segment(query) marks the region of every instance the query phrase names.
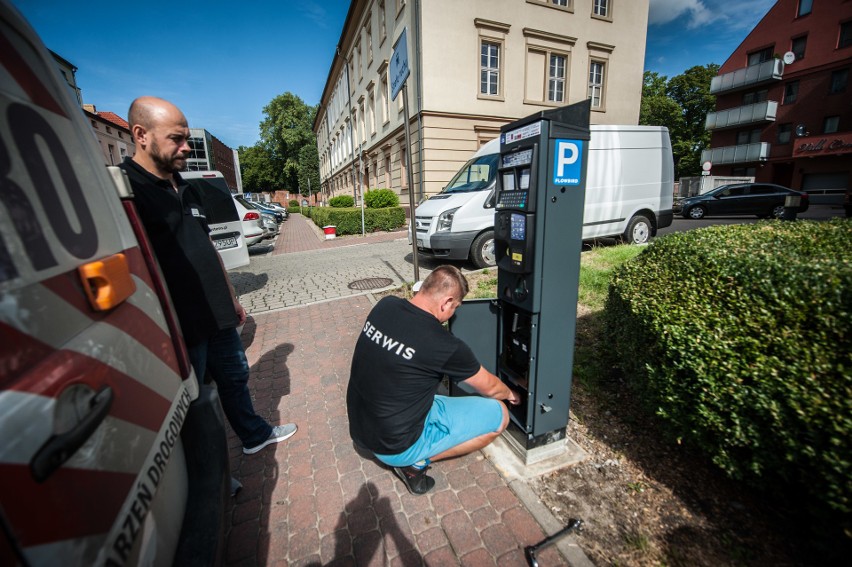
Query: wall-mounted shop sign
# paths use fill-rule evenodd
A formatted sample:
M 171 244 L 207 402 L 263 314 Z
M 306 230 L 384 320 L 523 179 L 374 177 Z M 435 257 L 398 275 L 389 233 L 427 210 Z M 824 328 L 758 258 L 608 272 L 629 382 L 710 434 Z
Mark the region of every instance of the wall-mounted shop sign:
M 852 153 L 852 133 L 846 133 L 844 134 L 835 134 L 797 139 L 793 154 L 794 157 L 810 157 L 828 155 L 834 155 L 846 153 Z

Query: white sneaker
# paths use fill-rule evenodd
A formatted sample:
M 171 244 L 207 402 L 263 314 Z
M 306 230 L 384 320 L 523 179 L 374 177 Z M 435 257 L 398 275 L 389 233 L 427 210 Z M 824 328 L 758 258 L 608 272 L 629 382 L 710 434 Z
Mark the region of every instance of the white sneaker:
M 250 448 L 245 446 L 243 449 L 243 454 L 255 454 L 268 445 L 283 441 L 289 438 L 295 434 L 297 430 L 296 424 L 292 423 L 288 423 L 283 425 L 274 426 L 269 438 L 260 444 Z

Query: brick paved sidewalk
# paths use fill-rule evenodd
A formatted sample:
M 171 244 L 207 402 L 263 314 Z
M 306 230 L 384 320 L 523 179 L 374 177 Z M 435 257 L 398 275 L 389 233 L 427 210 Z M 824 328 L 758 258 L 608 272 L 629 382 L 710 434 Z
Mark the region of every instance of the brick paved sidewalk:
M 317 227 L 311 220 L 300 214 L 290 214 L 289 218 L 279 226 L 281 232 L 272 255 L 331 248 L 359 244 L 388 241 L 407 238 L 407 233 L 405 228 L 395 231 L 370 233 L 364 236 L 356 235 L 337 236 L 333 239 L 327 239 L 321 229 Z
M 250 383 L 257 411 L 274 423 L 295 421 L 300 429 L 292 439 L 249 456 L 243 455 L 237 438 L 231 433 L 231 463 L 234 475 L 245 485 L 230 508 L 226 558 L 227 565 L 349 565 L 353 566 L 394 565 L 495 565 L 526 566 L 523 548 L 541 540 L 546 534 L 494 467 L 478 452 L 453 460 L 436 463 L 430 472 L 438 482 L 430 494 L 412 497 L 389 469 L 357 454 L 349 437 L 345 401 L 351 356 L 358 333 L 372 305 L 368 297 L 360 296 L 252 317 L 242 332 L 252 370 Z M 537 554 L 542 566 L 567 565 L 554 545 Z M 284 224 L 297 225 L 295 215 Z

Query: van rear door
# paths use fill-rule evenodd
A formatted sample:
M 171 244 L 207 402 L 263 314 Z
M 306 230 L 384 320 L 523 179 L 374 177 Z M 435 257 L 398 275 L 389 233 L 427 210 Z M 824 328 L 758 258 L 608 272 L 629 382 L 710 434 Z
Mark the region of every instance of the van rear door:
M 192 399 L 198 395 L 198 382 L 178 354 L 148 266 L 110 178 L 92 132 L 39 38 L 6 1 L 0 3 L 0 382 L 0 564 L 63 565 L 171 563 L 181 531 L 188 486 L 180 430 Z

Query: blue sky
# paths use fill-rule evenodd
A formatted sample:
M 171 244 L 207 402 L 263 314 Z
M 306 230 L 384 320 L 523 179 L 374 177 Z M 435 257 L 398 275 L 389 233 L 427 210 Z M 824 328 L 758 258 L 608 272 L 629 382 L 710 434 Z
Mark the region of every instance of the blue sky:
M 349 5 L 349 0 L 246 0 L 239 2 L 185 0 L 180 2 L 154 0 L 138 3 L 97 0 L 11 0 L 32 24 L 47 46 L 78 67 L 77 80 L 85 103 L 95 104 L 98 110 L 111 111 L 125 117 L 130 101 L 142 94 L 160 96 L 177 104 L 187 116 L 191 127 L 204 127 L 230 147 L 256 143 L 263 108 L 274 97 L 290 90 L 310 105 L 319 102 Z M 672 77 L 695 65 L 722 63 L 775 2 L 771 0 L 651 0 L 645 68 Z

